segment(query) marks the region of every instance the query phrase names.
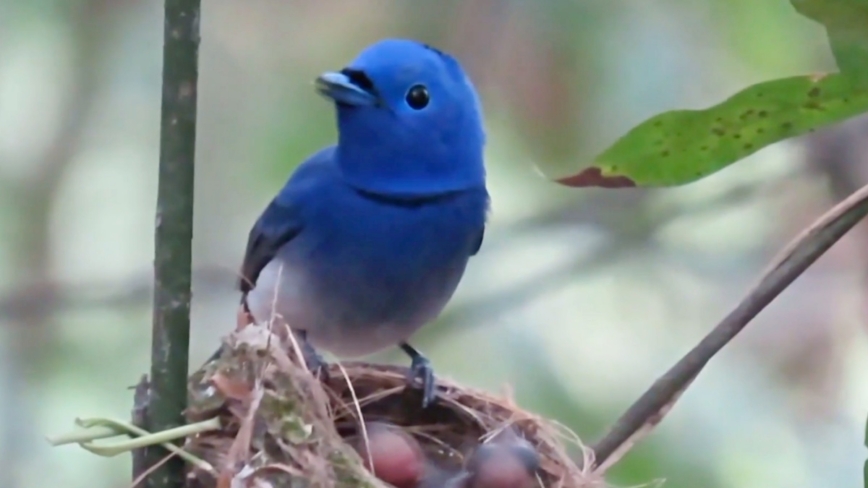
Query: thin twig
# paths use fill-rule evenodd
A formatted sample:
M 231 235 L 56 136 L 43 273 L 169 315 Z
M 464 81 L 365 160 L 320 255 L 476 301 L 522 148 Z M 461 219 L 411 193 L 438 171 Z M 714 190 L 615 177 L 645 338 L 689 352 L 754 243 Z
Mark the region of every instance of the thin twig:
M 103 457 L 112 457 L 117 455 L 146 447 L 159 445 L 171 452 L 178 454 L 186 461 L 200 469 L 214 473 L 214 469 L 210 464 L 187 452 L 172 443 L 174 440 L 187 438 L 201 433 L 220 429 L 222 424 L 218 416 L 211 419 L 181 426 L 161 432 L 151 433 L 129 422 L 106 418 L 77 419 L 76 424 L 80 429 L 73 432 L 63 434 L 47 439 L 50 444 L 55 447 L 67 444 L 76 443 L 85 450 Z M 96 440 L 120 436 L 133 437 L 123 441 L 100 443 L 95 443 Z
M 772 262 L 745 298 L 696 346 L 653 384 L 618 420 L 609 432 L 593 446 L 596 466 L 604 468 L 612 463 L 610 459 L 616 452 L 621 456 L 627 452 L 622 446 L 634 444 L 657 424 L 712 357 L 734 338 L 748 323 L 815 261 L 862 219 L 868 214 L 868 186 L 865 186 L 825 214 L 789 244 Z
M 194 158 L 195 154 L 200 0 L 165 0 L 162 96 L 159 175 L 155 235 L 154 307 L 150 379 L 151 383 L 150 400 L 147 411 L 147 426 L 149 431 L 162 431 L 183 425 L 187 396 L 187 379 L 189 356 L 193 206 L 194 196 Z M 154 471 L 145 481 L 148 488 L 182 488 L 184 484 L 184 462 L 176 457 Z M 166 455 L 158 449 L 147 449 L 148 466 L 156 464 Z
M 147 375 L 142 375 L 139 382 L 134 388 L 134 394 L 133 407 L 131 413 L 131 418 L 132 424 L 138 427 L 146 428 L 147 413 L 150 396 L 150 384 Z M 140 448 L 132 451 L 132 476 L 134 480 L 144 477 L 144 473 L 149 472 L 149 468 L 147 464 L 147 448 Z
M 133 481 L 130 486 L 130 488 L 136 488 L 149 475 L 155 470 L 162 466 L 171 459 L 178 455 L 176 452 L 171 452 L 167 455 L 157 463 L 151 466 L 144 471 L 140 474 L 134 476 Z
M 355 412 L 358 416 L 359 427 L 361 434 L 367 460 L 372 475 L 377 476 L 371 452 L 371 448 L 370 441 L 366 424 L 359 400 L 352 383 L 344 366 L 339 362 L 336 363 L 345 380 L 355 408 Z

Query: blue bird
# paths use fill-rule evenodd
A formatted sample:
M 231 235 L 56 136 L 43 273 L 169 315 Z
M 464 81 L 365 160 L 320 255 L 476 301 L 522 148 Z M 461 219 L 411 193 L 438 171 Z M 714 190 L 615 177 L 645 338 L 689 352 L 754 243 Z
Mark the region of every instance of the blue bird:
M 421 382 L 424 407 L 434 400 L 434 378 L 430 361 L 407 342 L 412 334 L 438 316 L 459 285 L 470 257 L 476 254 L 482 245 L 489 203 L 483 160 L 485 137 L 481 106 L 474 86 L 455 57 L 428 45 L 411 40 L 385 39 L 366 48 L 345 68 L 318 76 L 315 90 L 335 103 L 339 142 L 318 151 L 300 165 L 252 227 L 242 267 L 242 304 L 258 324 L 280 316 L 302 340 L 307 361 L 320 369 L 324 364 L 315 349 L 326 350 L 340 357 L 358 357 L 397 345 L 412 358 L 409 383 Z

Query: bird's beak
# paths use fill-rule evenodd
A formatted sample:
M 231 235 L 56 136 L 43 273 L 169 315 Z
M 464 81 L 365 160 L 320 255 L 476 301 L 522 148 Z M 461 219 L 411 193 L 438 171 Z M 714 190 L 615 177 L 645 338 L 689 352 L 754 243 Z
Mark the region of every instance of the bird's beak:
M 336 102 L 352 106 L 368 106 L 377 104 L 378 98 L 372 93 L 355 84 L 347 75 L 339 72 L 325 72 L 315 79 L 315 85 L 317 92 L 324 96 L 333 100 Z

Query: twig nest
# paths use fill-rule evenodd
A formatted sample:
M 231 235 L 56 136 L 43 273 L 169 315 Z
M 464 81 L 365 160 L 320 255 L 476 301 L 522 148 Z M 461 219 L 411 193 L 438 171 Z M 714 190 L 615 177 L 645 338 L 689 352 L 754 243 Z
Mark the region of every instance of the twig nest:
M 367 487 L 394 486 L 401 488 L 523 488 L 532 486 L 578 488 L 602 487 L 602 481 L 588 471 L 579 469 L 566 450 L 570 442 L 579 456 L 587 456 L 578 438 L 562 427 L 523 410 L 510 401 L 438 378 L 438 402 L 422 410 L 420 391 L 406 387 L 406 368 L 360 363 L 332 364 L 326 381 L 317 380 L 299 361 L 298 346 L 289 334 L 274 334 L 264 327 L 251 325 L 233 333 L 226 341 L 221 356 L 190 376 L 188 419 L 192 423 L 219 416 L 223 428 L 188 439 L 186 449 L 209 463 L 214 470 L 192 469 L 189 486 L 198 488 L 285 487 Z

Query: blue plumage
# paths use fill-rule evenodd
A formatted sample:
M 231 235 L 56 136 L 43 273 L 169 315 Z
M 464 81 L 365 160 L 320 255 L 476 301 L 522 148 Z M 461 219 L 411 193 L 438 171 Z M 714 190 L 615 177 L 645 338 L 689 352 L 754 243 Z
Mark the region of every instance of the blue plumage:
M 422 378 L 426 405 L 433 395 L 433 379 L 429 362 L 406 343 L 410 336 L 440 313 L 456 289 L 470 257 L 480 250 L 489 200 L 485 185 L 482 114 L 474 87 L 454 58 L 424 44 L 406 40 L 385 40 L 370 46 L 342 71 L 320 75 L 316 89 L 336 103 L 339 142 L 312 155 L 295 171 L 252 228 L 242 268 L 241 288 L 247 308 L 258 323 L 269 319 L 276 296 L 276 313 L 313 346 L 344 357 L 368 354 L 398 344 L 413 358 L 413 375 Z

